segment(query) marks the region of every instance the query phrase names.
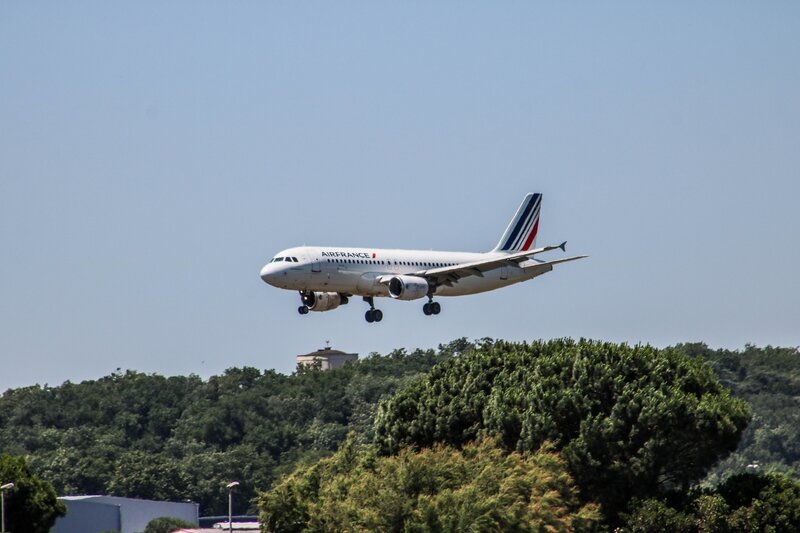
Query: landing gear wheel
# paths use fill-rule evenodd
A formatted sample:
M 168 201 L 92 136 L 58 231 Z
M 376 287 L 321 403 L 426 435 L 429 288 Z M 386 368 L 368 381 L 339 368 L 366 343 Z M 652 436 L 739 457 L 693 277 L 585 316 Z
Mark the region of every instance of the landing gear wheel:
M 379 322 L 383 319 L 383 313 L 379 310 L 374 307 L 374 298 L 371 296 L 364 296 L 363 299 L 366 303 L 370 305 L 370 309 L 365 313 L 365 318 L 368 323 Z
M 365 314 L 365 318 L 368 323 L 379 322 L 383 319 L 383 314 L 381 310 L 372 308 L 374 309 L 367 310 Z
M 441 305 L 437 302 L 431 301 L 423 305 L 423 312 L 426 316 L 433 315 L 438 315 L 441 310 Z
M 304 306 L 300 306 L 298 309 L 299 314 L 302 315 L 308 314 L 309 310 L 309 309 L 307 306 L 303 305 Z

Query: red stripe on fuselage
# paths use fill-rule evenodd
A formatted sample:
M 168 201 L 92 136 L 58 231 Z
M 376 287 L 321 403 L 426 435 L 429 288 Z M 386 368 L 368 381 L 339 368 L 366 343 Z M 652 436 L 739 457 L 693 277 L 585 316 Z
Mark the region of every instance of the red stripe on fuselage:
M 539 220 L 537 219 L 531 232 L 521 249 L 523 251 L 527 251 L 530 247 L 532 243 L 535 238 L 538 231 L 538 226 Z

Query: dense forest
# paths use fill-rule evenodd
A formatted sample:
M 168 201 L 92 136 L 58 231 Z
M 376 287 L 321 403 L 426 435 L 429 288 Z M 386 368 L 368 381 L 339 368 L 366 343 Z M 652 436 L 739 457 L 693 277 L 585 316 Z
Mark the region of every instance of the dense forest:
M 443 361 L 473 346 L 462 339 L 432 350 L 407 353 L 399 349 L 385 356 L 376 354 L 334 372 L 302 368 L 291 376 L 250 368 L 232 368 L 205 381 L 196 376 L 165 377 L 132 371 L 118 372 L 100 379 L 51 387 L 38 385 L 6 391 L 0 399 L 0 454 L 27 456 L 32 471 L 53 485 L 58 494 L 104 494 L 179 501 L 190 499 L 200 504 L 202 515 L 227 514 L 227 492 L 223 487 L 229 480 L 240 480 L 234 512 L 255 512 L 254 498 L 258 489 L 269 488 L 277 477 L 292 470 L 297 462 L 331 455 L 350 430 L 370 438 L 377 403 Z
M 677 345 L 675 349 L 691 357 L 702 359 L 711 366 L 722 384 L 730 389 L 734 395 L 745 400 L 753 413 L 752 419 L 743 435 L 737 451 L 716 466 L 709 478 L 710 482 L 719 482 L 732 473 L 746 470 L 749 464 L 751 470 L 784 472 L 800 480 L 800 353 L 797 348 L 766 347 L 762 349 L 748 344 L 742 351 L 712 350 L 702 343 Z
M 565 340 L 519 345 L 485 339 L 473 342 L 462 338 L 432 350 L 375 354 L 338 370 L 300 369 L 290 376 L 251 368 L 233 368 L 206 381 L 196 376 L 172 377 L 121 371 L 100 379 L 51 387 L 34 386 L 6 391 L 0 398 L 0 454 L 27 458 L 29 469 L 62 494 L 103 493 L 144 498 L 198 501 L 203 515 L 227 511 L 226 481 L 241 480 L 235 512 L 260 512 L 279 531 L 282 518 L 312 530 L 404 527 L 458 531 L 469 515 L 478 523 L 517 527 L 530 522 L 558 529 L 591 530 L 611 524 L 642 532 L 654 521 L 692 532 L 702 520 L 722 531 L 768 516 L 766 503 L 753 512 L 753 503 L 781 497 L 797 513 L 769 518 L 774 523 L 794 520 L 800 509 L 800 442 L 800 356 L 797 349 L 747 346 L 741 351 L 713 350 L 702 344 L 684 344 L 664 349 Z M 277 502 L 296 502 L 300 493 L 304 499 L 291 512 L 322 508 L 333 523 L 311 524 L 288 516 Z M 484 501 L 493 501 L 496 515 L 480 513 Z M 362 516 L 365 505 L 373 505 L 373 515 Z M 386 501 L 395 506 L 376 512 Z

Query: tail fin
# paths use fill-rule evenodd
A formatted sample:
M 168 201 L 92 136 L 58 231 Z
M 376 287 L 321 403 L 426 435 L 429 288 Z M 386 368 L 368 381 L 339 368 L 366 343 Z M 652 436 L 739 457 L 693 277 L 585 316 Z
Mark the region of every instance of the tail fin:
M 494 252 L 509 252 L 526 251 L 534 247 L 538 231 L 540 211 L 541 207 L 542 197 L 542 193 L 530 193 L 527 194 L 494 250 Z

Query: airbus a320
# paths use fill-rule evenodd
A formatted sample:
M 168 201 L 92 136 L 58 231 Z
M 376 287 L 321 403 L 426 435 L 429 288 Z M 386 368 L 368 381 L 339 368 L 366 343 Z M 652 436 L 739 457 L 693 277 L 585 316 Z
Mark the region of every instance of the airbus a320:
M 555 265 L 587 257 L 581 255 L 545 261 L 537 259 L 536 255 L 557 249 L 565 251 L 566 241 L 556 246 L 536 247 L 542 201 L 542 193 L 528 193 L 494 249 L 484 253 L 337 247 L 295 247 L 280 252 L 260 270 L 262 281 L 279 288 L 299 291 L 301 302 L 298 311 L 301 315 L 332 310 L 348 302 L 355 295 L 360 296 L 370 306 L 365 315 L 367 323 L 381 322 L 384 313 L 373 303 L 376 297 L 388 297 L 399 300 L 415 300 L 428 298 L 422 309 L 425 315 L 439 315 L 442 306 L 434 297 L 470 295 L 497 289 L 535 278 L 552 270 Z

